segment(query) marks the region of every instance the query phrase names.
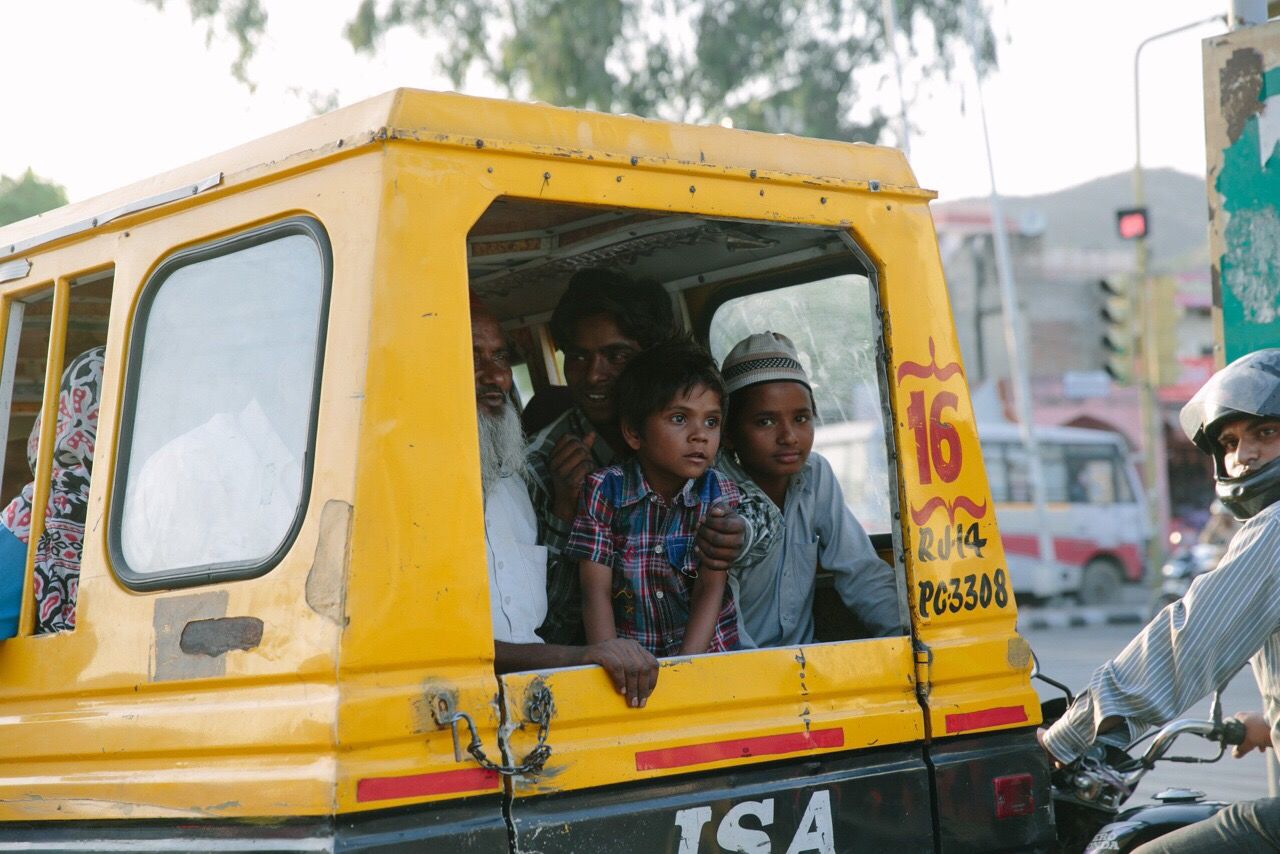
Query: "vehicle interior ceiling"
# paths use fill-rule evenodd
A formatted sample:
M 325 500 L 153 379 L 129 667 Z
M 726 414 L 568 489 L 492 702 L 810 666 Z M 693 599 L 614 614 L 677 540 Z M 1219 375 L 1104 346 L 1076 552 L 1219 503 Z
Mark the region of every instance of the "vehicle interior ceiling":
M 729 296 L 786 286 L 842 274 L 866 275 L 865 267 L 838 230 L 711 218 L 699 216 L 557 204 L 521 199 L 497 199 L 469 232 L 467 252 L 470 288 L 499 317 L 520 351 L 533 392 L 564 384 L 546 323 L 574 272 L 593 267 L 616 267 L 636 279 L 656 279 L 671 294 L 678 322 L 706 345 L 713 312 Z M 831 579 L 820 572 L 815 612 L 819 641 L 858 637 L 858 628 L 835 594 Z M 872 543 L 885 561 L 896 566 L 890 532 L 872 532 Z
M 41 407 L 48 354 L 52 308 L 52 292 L 50 288 L 22 300 L 22 323 L 12 382 L 12 402 L 4 445 L 3 481 L 0 485 L 0 509 L 34 478 L 27 454 L 27 444 Z M 81 352 L 106 343 L 114 278 L 112 270 L 107 270 L 72 281 L 63 362 L 64 367 Z

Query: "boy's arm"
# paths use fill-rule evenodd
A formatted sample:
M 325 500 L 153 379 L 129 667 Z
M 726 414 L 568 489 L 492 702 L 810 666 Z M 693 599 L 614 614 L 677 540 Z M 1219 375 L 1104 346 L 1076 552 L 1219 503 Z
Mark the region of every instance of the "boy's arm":
M 596 664 L 603 668 L 615 687 L 631 707 L 639 708 L 645 705 L 658 680 L 659 665 L 654 656 L 631 639 L 613 639 L 586 646 L 573 646 L 535 643 L 529 644 L 506 643 L 499 641 L 495 643 L 495 673 L 502 674 L 512 672 Z
M 611 602 L 612 592 L 612 568 L 588 559 L 582 559 L 579 564 L 580 579 L 583 591 L 583 620 L 588 644 L 594 644 L 616 638 L 616 630 Z
M 689 620 L 686 625 L 680 652 L 681 656 L 705 653 L 710 647 L 719 614 L 723 605 L 724 591 L 727 580 L 727 572 L 708 570 L 704 567 L 695 580 L 691 597 Z
M 815 453 L 811 458 L 814 464 L 813 474 L 817 477 L 814 515 L 819 527 L 819 564 L 833 573 L 837 591 L 847 608 L 857 616 L 872 637 L 892 637 L 904 634 L 897 585 L 893 567 L 881 560 L 875 551 L 865 531 L 846 505 L 839 485 L 827 461 Z
M 770 552 L 775 540 L 782 535 L 784 520 L 781 512 L 742 468 L 731 458 L 722 453 L 716 460 L 715 469 L 719 476 L 723 496 L 729 499 L 732 509 L 731 513 L 741 520 L 743 531 L 741 542 L 733 554 L 725 555 L 724 567 L 712 566 L 710 568 L 728 568 L 743 569 L 760 563 Z M 699 552 L 705 552 L 703 538 L 708 528 L 717 533 L 715 526 L 718 521 L 710 512 L 699 530 Z
M 782 513 L 764 493 L 752 483 L 749 487 L 739 482 L 738 487 L 742 492 L 742 498 L 735 509 L 747 524 L 748 533 L 742 551 L 733 562 L 733 566 L 739 568 L 754 566 L 768 555 L 775 539 L 781 535 L 784 523 Z

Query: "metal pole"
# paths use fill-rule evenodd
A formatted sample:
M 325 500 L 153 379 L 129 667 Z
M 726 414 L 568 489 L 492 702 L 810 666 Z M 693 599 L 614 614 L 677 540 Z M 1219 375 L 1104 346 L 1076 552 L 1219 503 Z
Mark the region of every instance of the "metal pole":
M 1154 585 L 1158 580 L 1155 570 L 1162 563 L 1164 542 L 1163 536 L 1167 526 L 1168 507 L 1161 486 L 1164 480 L 1160 465 L 1165 456 L 1163 428 L 1158 409 L 1157 390 L 1159 383 L 1158 349 L 1155 342 L 1154 301 L 1148 282 L 1149 248 L 1145 236 L 1135 239 L 1135 288 L 1136 316 L 1133 320 L 1141 368 L 1138 377 L 1143 454 L 1143 470 L 1148 509 L 1148 522 L 1150 529 L 1145 558 L 1148 581 Z M 1133 173 L 1134 207 L 1144 207 L 1145 195 L 1141 154 L 1140 63 L 1143 49 L 1151 42 L 1214 22 L 1226 23 L 1226 15 L 1216 15 L 1152 35 L 1139 43 L 1134 56 L 1135 163 Z
M 1268 18 L 1268 5 L 1267 0 L 1230 0 L 1230 18 L 1228 22 L 1229 28 L 1233 30 L 1265 23 Z
M 1027 456 L 1037 528 L 1038 551 L 1042 569 L 1056 567 L 1046 508 L 1045 488 L 1040 456 L 1033 428 L 1033 412 L 1028 378 L 1021 360 L 1024 352 L 1020 336 L 1021 324 L 1001 197 L 998 192 L 981 80 L 978 75 L 976 86 L 991 188 L 990 198 L 997 277 L 1002 300 L 1004 333 L 1021 440 Z M 968 33 L 976 75 L 980 46 L 978 37 L 976 0 L 967 0 Z
M 902 72 L 902 65 L 897 43 L 897 29 L 895 0 L 882 0 L 882 12 L 887 43 L 892 57 L 896 78 L 899 102 L 900 145 L 904 154 L 910 161 L 910 137 L 906 103 Z

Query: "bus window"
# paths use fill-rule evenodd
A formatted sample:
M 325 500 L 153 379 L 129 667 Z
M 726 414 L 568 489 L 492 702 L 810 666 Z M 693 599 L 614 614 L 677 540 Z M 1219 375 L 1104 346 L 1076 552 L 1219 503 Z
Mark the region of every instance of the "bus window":
M 1077 445 L 1065 447 L 1070 481 L 1073 491 L 1071 500 L 1076 503 L 1101 504 L 1127 503 L 1133 500 L 1120 456 L 1116 448 L 1108 445 L 1085 446 Z
M 108 538 L 114 569 L 129 586 L 146 589 L 260 575 L 280 561 L 300 526 L 308 495 L 331 262 L 326 235 L 316 221 L 298 217 L 178 254 L 162 263 L 144 289 L 134 323 L 122 410 L 120 448 Z
M 1045 486 L 1045 499 L 1050 502 L 1068 502 L 1069 498 L 1069 489 L 1067 467 L 1062 446 L 1053 443 L 1041 442 L 1038 445 L 1041 461 L 1041 470 Z
M 1009 487 L 1005 457 L 1005 444 L 990 442 L 983 442 L 982 449 L 984 464 L 993 500 L 997 502 L 1004 502 L 1009 500 Z
M 1022 445 L 1008 445 L 1005 449 L 1009 501 L 1017 503 L 1025 503 L 1033 500 L 1028 460 L 1025 449 Z

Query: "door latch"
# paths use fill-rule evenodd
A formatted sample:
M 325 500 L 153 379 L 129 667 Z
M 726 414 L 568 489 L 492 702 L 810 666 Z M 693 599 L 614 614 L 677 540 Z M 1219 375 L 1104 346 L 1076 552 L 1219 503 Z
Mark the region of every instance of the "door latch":
M 464 723 L 470 737 L 466 747 L 467 753 L 483 768 L 505 776 L 527 775 L 541 771 L 553 749 L 546 743 L 551 719 L 554 713 L 554 705 L 550 689 L 540 680 L 535 680 L 526 692 L 523 712 L 527 720 L 538 726 L 537 745 L 516 765 L 505 765 L 492 761 L 485 753 L 475 725 L 470 715 L 456 708 L 455 699 L 451 693 L 444 692 L 428 695 L 428 700 L 432 715 L 438 727 L 450 727 L 456 762 L 463 762 L 458 725 Z M 504 739 L 500 733 L 499 742 Z

